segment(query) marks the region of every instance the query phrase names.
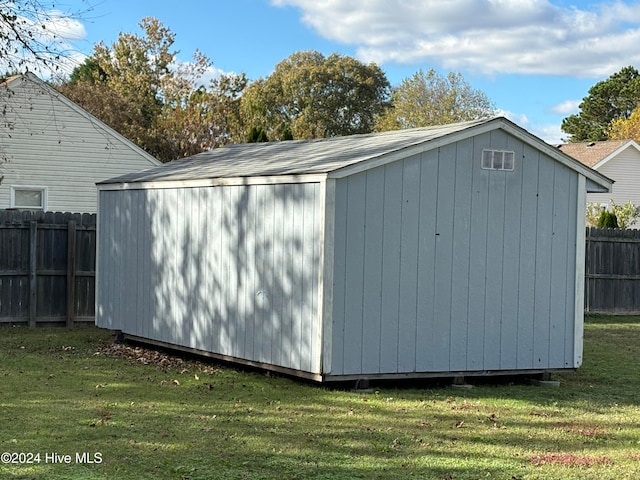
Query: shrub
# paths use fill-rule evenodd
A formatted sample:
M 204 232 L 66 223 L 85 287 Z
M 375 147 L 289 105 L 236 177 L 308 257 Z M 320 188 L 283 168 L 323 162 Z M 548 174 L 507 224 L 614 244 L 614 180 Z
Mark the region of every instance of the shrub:
M 616 214 L 605 209 L 601 213 L 598 219 L 597 227 L 602 228 L 618 228 L 618 224 Z

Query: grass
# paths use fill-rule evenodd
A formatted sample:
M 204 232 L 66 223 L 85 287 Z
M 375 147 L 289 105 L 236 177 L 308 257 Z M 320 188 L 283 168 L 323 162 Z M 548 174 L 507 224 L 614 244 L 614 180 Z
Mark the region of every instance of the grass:
M 547 388 L 520 383 L 479 384 L 471 390 L 428 384 L 401 387 L 386 386 L 366 394 L 309 385 L 290 379 L 189 360 L 181 361 L 150 352 L 138 352 L 131 358 L 104 355 L 103 349 L 111 350 L 109 333 L 89 326 L 70 330 L 59 328 L 0 327 L 0 452 L 39 453 L 39 464 L 0 464 L 1 479 L 356 479 L 616 479 L 637 478 L 640 473 L 640 398 L 639 393 L 640 317 L 588 317 L 585 329 L 584 366 L 577 371 L 554 376 L 561 388 Z M 76 453 L 83 454 L 99 463 L 76 462 Z M 71 455 L 70 463 L 52 463 L 66 455 Z

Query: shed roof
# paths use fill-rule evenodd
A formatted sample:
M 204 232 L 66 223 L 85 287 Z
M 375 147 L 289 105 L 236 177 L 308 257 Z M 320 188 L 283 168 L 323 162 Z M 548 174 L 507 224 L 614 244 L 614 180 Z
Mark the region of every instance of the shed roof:
M 165 182 L 179 182 L 210 179 L 230 179 L 234 178 L 317 175 L 328 175 L 334 177 L 346 176 L 356 170 L 371 168 L 446 144 L 496 129 L 503 129 L 542 150 L 562 163 L 580 172 L 601 187 L 610 190 L 612 181 L 603 175 L 589 168 L 504 118 L 487 119 L 437 126 L 321 139 L 228 145 L 168 163 L 145 171 L 128 174 L 100 182 L 100 184 L 131 184 Z
M 610 140 L 606 141 L 588 142 L 562 144 L 558 146 L 560 150 L 584 164 L 592 168 L 618 150 L 632 141 L 630 140 Z

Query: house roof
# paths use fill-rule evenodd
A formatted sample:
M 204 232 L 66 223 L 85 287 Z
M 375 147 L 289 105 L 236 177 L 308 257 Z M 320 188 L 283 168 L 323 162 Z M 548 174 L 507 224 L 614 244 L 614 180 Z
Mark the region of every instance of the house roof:
M 561 151 L 574 158 L 586 165 L 592 168 L 628 144 L 633 140 L 613 140 L 592 142 L 574 143 L 563 144 L 557 146 Z
M 16 88 L 24 83 L 29 82 L 33 83 L 53 97 L 54 97 L 82 116 L 89 120 L 92 124 L 98 126 L 109 135 L 116 138 L 143 157 L 149 161 L 151 165 L 162 165 L 160 161 L 128 139 L 110 127 L 74 102 L 69 99 L 32 73 L 28 73 L 11 76 L 4 79 L 0 79 L 0 88 Z
M 609 191 L 613 182 L 605 176 L 589 168 L 502 117 L 429 127 L 322 139 L 229 145 L 170 162 L 159 167 L 106 180 L 100 184 L 122 184 L 121 188 L 141 188 L 130 184 L 165 182 L 180 182 L 210 179 L 245 179 L 253 177 L 281 177 L 321 175 L 337 178 L 378 166 L 472 136 L 498 129 L 502 129 L 518 137 L 573 169 L 580 172 L 597 185 Z

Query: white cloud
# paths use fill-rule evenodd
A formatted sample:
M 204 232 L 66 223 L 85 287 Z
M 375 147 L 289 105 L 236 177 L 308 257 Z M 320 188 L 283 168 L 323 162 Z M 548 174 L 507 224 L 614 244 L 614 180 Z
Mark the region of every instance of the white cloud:
M 553 106 L 549 109 L 554 113 L 561 115 L 568 115 L 578 113 L 581 100 L 567 100 Z
M 498 116 L 502 116 L 510 120 L 525 129 L 528 129 L 529 125 L 529 121 L 528 117 L 524 114 L 519 114 L 505 110 L 499 109 L 495 112 Z
M 86 31 L 84 25 L 78 20 L 61 11 L 55 10 L 46 13 L 45 17 L 39 22 L 43 32 L 49 32 L 49 37 L 54 37 L 57 41 L 66 42 L 70 42 L 84 39 L 86 36 Z
M 581 77 L 604 77 L 627 65 L 640 63 L 640 3 L 627 1 L 597 2 L 592 10 L 560 6 L 549 0 L 434 0 L 369 0 L 366 5 L 350 0 L 272 0 L 273 5 L 298 7 L 301 11 L 303 22 L 327 39 L 356 46 L 359 58 L 365 61 L 405 64 L 429 61 L 447 69 L 470 70 L 485 74 L 511 73 L 557 75 Z
M 564 140 L 568 135 L 562 131 L 559 124 L 549 124 L 545 125 L 536 125 L 532 127 L 529 131 L 551 145 L 555 145 L 567 142 Z

